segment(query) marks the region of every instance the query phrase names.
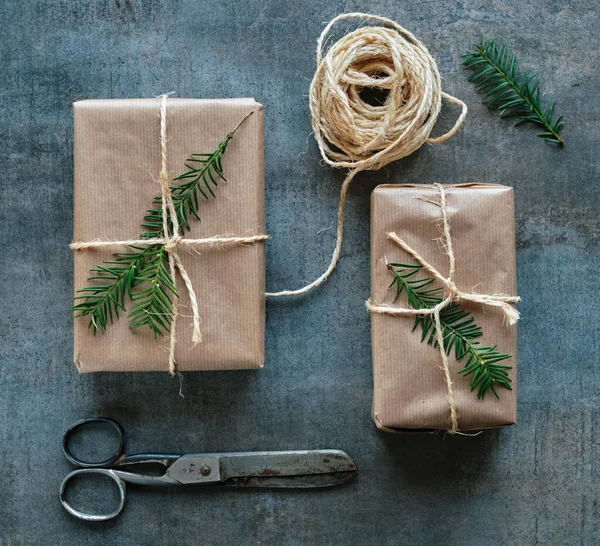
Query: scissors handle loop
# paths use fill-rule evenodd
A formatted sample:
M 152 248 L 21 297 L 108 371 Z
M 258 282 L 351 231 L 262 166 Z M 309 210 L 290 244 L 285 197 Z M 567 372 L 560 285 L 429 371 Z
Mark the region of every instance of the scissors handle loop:
M 124 481 L 120 479 L 116 472 L 110 469 L 100 468 L 85 468 L 74 470 L 65 477 L 60 488 L 60 501 L 64 508 L 72 515 L 82 520 L 94 522 L 105 521 L 112 519 L 120 514 L 124 507 L 126 495 L 126 485 Z M 120 497 L 118 506 L 113 512 L 106 514 L 90 514 L 82 512 L 72 507 L 66 500 L 66 492 L 70 481 L 75 477 L 83 474 L 96 474 L 105 475 L 112 479 L 117 484 Z
M 63 437 L 63 450 L 66 457 L 71 463 L 84 469 L 97 469 L 109 467 L 119 460 L 123 454 L 124 448 L 124 430 L 118 422 L 112 419 L 104 417 L 96 417 L 79 420 L 68 428 Z M 118 446 L 114 454 L 109 458 L 103 461 L 97 462 L 85 461 L 73 455 L 69 447 L 69 440 L 72 434 L 79 428 L 94 423 L 106 423 L 111 425 L 117 432 Z

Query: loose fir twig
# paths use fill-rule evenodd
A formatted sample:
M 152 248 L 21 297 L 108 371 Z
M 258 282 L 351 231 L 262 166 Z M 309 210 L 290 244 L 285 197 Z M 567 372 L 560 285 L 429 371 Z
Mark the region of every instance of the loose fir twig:
M 536 135 L 550 142 L 564 146 L 564 139 L 559 135 L 559 131 L 564 123 L 563 117 L 554 118 L 555 100 L 548 109 L 543 109 L 540 90 L 540 74 L 527 71 L 520 73 L 520 62 L 515 53 L 511 51 L 505 43 L 500 43 L 495 39 L 490 39 L 482 36 L 480 44 L 474 44 L 475 50 L 463 55 L 463 65 L 474 72 L 469 78 L 478 91 L 484 94 L 483 99 L 489 108 L 499 109 L 501 117 L 512 115 L 517 116 L 516 126 L 527 121 L 540 125 L 544 129 Z
M 91 270 L 92 275 L 87 279 L 94 284 L 77 291 L 76 302 L 72 310 L 76 317 L 89 316 L 89 326 L 95 332 L 105 332 L 108 325 L 118 319 L 120 311 L 126 312 L 126 301 L 128 297 L 134 304 L 129 313 L 131 329 L 147 326 L 157 336 L 162 336 L 168 331 L 172 321 L 172 297 L 180 297 L 168 271 L 168 254 L 163 244 L 156 244 L 147 247 L 131 246 L 132 252 L 115 254 L 114 260 L 105 262 Z M 215 191 L 219 180 L 226 181 L 222 165 L 222 158 L 230 141 L 239 127 L 254 111 L 250 111 L 226 137 L 212 153 L 193 154 L 185 162 L 187 171 L 173 180 L 181 183 L 170 187 L 173 201 L 182 235 L 191 229 L 190 217 L 200 220 L 199 210 L 202 196 L 205 200 L 216 197 Z M 147 211 L 141 226 L 147 230 L 140 238 L 164 238 L 162 216 L 162 195 L 153 199 L 153 208 Z M 172 224 L 169 220 L 168 231 L 172 232 Z
M 489 390 L 499 399 L 495 386 L 499 385 L 511 390 L 511 380 L 507 372 L 513 367 L 500 363 L 512 357 L 496 350 L 496 346 L 483 346 L 477 339 L 483 335 L 481 327 L 476 324 L 474 318 L 457 303 L 453 303 L 439 312 L 445 351 L 449 356 L 454 348 L 454 356 L 458 362 L 467 356 L 466 366 L 457 373 L 465 377 L 471 376 L 470 385 L 471 393 L 477 388 L 477 397 L 482 400 Z M 395 302 L 402 293 L 406 293 L 408 304 L 415 309 L 431 309 L 442 301 L 440 288 L 430 287 L 434 280 L 430 278 L 413 278 L 421 270 L 423 266 L 398 263 L 389 263 L 388 268 L 395 277 L 389 287 L 396 289 Z M 434 347 L 438 347 L 435 331 L 434 318 L 430 315 L 416 316 L 412 331 L 421 327 L 421 340 Z

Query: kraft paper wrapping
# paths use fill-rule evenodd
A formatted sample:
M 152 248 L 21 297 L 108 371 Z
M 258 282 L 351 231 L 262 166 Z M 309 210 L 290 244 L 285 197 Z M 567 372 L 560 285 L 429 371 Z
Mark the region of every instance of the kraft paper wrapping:
M 371 313 L 374 376 L 373 417 L 378 427 L 403 431 L 449 429 L 450 413 L 439 350 L 421 342 L 420 330 L 412 331 L 414 318 Z M 456 263 L 455 283 L 461 290 L 488 294 L 501 293 L 516 295 L 516 266 L 513 189 L 499 185 L 467 184 L 447 187 L 447 208 Z M 448 274 L 448 259 L 440 244 L 440 208 L 416 198 L 423 197 L 439 202 L 438 189 L 429 185 L 380 185 L 373 191 L 371 206 L 371 299 L 380 304 L 407 306 L 404 293 L 394 304 L 395 291 L 388 288 L 393 279 L 386 265 L 386 257 L 389 262 L 416 263 L 413 258 L 386 237 L 386 232 L 394 232 L 444 275 Z M 516 423 L 517 327 L 504 325 L 502 311 L 462 302 L 464 309 L 472 312 L 484 335 L 478 340 L 487 345 L 498 345 L 498 350 L 513 355 L 505 363 L 514 367 L 510 372 L 513 391 L 498 386 L 499 401 L 490 391 L 481 401 L 469 389 L 469 379 L 456 375 L 466 361 L 457 362 L 452 355 L 449 359 L 454 388 L 460 430 L 471 430 L 510 425 Z
M 74 241 L 136 239 L 143 230 L 140 226 L 145 212 L 161 192 L 158 177 L 161 165 L 159 99 L 133 99 L 129 100 L 87 100 L 74 103 Z M 198 299 L 203 342 L 192 348 L 192 321 L 187 292 L 178 275 L 179 303 L 176 356 L 178 370 L 221 370 L 261 368 L 264 360 L 265 285 L 264 242 L 247 245 L 225 245 L 218 247 L 179 248 L 179 253 L 192 282 Z M 221 182 L 215 191 L 216 198 L 201 202 L 199 212 L 202 222 L 191 219 L 192 228 L 184 237 L 200 238 L 222 235 L 245 236 L 264 233 L 264 191 L 263 108 L 252 99 L 199 100 L 171 98 L 167 104 L 168 170 L 171 179 L 186 171 L 184 161 L 193 153 L 212 152 L 249 111 L 255 111 L 236 132 L 223 157 L 223 170 L 228 182 Z M 79 372 L 112 371 L 168 371 L 169 336 L 155 338 L 147 327 L 131 331 L 126 313 L 120 313 L 120 317 L 102 333 L 93 334 L 86 317 L 74 319 L 74 360 Z M 74 252 L 74 290 L 88 285 L 89 270 L 117 252 L 127 251 L 127 246 Z

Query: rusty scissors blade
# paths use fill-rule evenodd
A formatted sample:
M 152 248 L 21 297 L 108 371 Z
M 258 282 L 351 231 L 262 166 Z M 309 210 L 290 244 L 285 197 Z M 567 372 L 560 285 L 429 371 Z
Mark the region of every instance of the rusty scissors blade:
M 119 515 L 124 507 L 126 496 L 126 483 L 142 485 L 176 486 L 189 485 L 221 485 L 231 487 L 256 488 L 314 488 L 338 485 L 350 479 L 358 470 L 356 464 L 345 452 L 337 450 L 278 451 L 192 454 L 179 455 L 154 453 L 125 455 L 125 434 L 121 425 L 113 419 L 98 417 L 79 421 L 67 430 L 63 438 L 63 450 L 67 459 L 79 468 L 68 474 L 60 486 L 60 499 L 63 506 L 72 516 L 89 521 L 107 521 Z M 68 502 L 67 489 L 72 479 L 83 474 L 100 474 L 116 482 L 119 493 L 119 503 L 114 511 L 104 514 L 90 514 L 77 510 Z M 92 423 L 102 423 L 110 426 L 116 433 L 119 442 L 115 453 L 108 459 L 97 462 L 84 461 L 72 454 L 69 439 L 74 431 Z M 148 473 L 149 465 L 161 471 Z
M 169 467 L 166 474 L 183 484 L 218 483 L 233 487 L 288 488 L 324 487 L 337 485 L 351 478 L 358 470 L 353 460 L 343 451 L 326 449 L 322 450 L 249 452 L 184 455 Z

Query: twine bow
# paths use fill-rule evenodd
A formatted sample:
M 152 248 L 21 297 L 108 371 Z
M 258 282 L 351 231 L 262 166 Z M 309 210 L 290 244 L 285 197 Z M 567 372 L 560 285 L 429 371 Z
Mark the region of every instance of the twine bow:
M 439 281 L 444 285 L 446 296 L 441 302 L 432 308 L 418 309 L 395 307 L 373 303 L 370 299 L 365 303 L 369 312 L 399 316 L 433 316 L 435 334 L 442 361 L 442 368 L 448 391 L 447 397 L 450 408 L 450 418 L 451 424 L 448 430 L 449 434 L 455 434 L 459 431 L 456 405 L 452 380 L 449 367 L 448 358 L 445 350 L 443 330 L 441 325 L 440 312 L 454 302 L 469 301 L 492 307 L 500 308 L 503 312 L 509 325 L 514 325 L 520 318 L 519 312 L 511 304 L 521 302 L 521 297 L 502 294 L 485 295 L 460 291 L 453 279 L 455 272 L 455 261 L 446 206 L 446 191 L 441 184 L 435 184 L 440 197 L 439 203 L 425 198 L 419 198 L 439 207 L 442 215 L 442 245 L 449 261 L 449 273 L 446 277 L 424 259 L 418 252 L 413 249 L 394 232 L 387 232 L 386 236 L 408 253 Z
M 180 226 L 172 197 L 168 174 L 167 123 L 167 101 L 168 95 L 160 95 L 160 122 L 161 169 L 159 177 L 159 181 L 161 185 L 163 237 L 158 237 L 117 241 L 104 241 L 96 240 L 89 242 L 76 242 L 69 245 L 72 250 L 84 250 L 92 248 L 121 246 L 125 245 L 144 246 L 163 245 L 168 255 L 169 271 L 173 285 L 176 286 L 176 271 L 178 270 L 188 293 L 193 316 L 192 347 L 202 342 L 202 335 L 200 327 L 200 317 L 197 298 L 191 281 L 178 253 L 179 245 L 210 246 L 217 244 L 251 244 L 269 239 L 267 235 L 262 234 L 244 237 L 230 236 L 215 236 L 207 238 L 195 239 L 183 238 L 180 233 Z M 170 327 L 169 370 L 172 375 L 177 373 L 175 356 L 178 298 L 174 296 L 171 307 L 172 319 Z

